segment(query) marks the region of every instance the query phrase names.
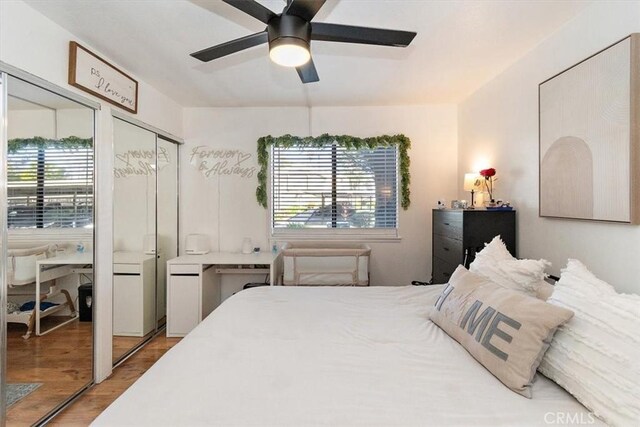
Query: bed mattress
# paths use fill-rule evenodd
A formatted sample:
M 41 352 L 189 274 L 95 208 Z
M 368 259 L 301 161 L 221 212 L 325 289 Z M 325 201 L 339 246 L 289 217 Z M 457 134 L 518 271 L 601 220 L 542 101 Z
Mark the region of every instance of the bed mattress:
M 580 419 L 591 425 L 601 425 L 575 399 L 554 383 L 539 374 L 533 388 L 533 399 L 528 399 L 508 389 L 453 340 L 427 318 L 441 286 L 357 287 L 261 287 L 243 291 L 228 299 L 161 359 L 96 419 L 94 426 L 201 426 L 205 425 L 302 426 L 321 425 L 444 426 L 540 426 L 557 423 L 558 419 Z

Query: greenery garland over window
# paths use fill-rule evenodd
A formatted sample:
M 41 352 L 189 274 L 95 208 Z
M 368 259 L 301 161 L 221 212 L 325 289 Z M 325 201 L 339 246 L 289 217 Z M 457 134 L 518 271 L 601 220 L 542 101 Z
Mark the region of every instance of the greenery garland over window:
M 45 149 L 49 148 L 62 149 L 85 149 L 93 147 L 93 138 L 81 138 L 74 136 L 69 136 L 69 137 L 58 139 L 49 139 L 41 137 L 21 138 L 12 139 L 8 141 L 8 153 L 13 154 L 17 152 L 21 149 L 28 148 Z
M 410 159 L 408 153 L 411 143 L 409 138 L 401 134 L 391 136 L 385 135 L 374 137 L 362 138 L 345 135 L 333 135 L 325 134 L 315 137 L 300 137 L 287 134 L 279 137 L 267 136 L 258 139 L 258 161 L 260 168 L 258 175 L 258 186 L 256 190 L 257 201 L 262 207 L 267 208 L 267 181 L 269 158 L 269 146 L 275 146 L 287 148 L 295 146 L 310 147 L 318 147 L 329 146 L 335 143 L 349 150 L 372 149 L 379 147 L 388 147 L 397 146 L 399 155 L 399 165 L 401 184 L 401 205 L 405 211 L 410 205 Z

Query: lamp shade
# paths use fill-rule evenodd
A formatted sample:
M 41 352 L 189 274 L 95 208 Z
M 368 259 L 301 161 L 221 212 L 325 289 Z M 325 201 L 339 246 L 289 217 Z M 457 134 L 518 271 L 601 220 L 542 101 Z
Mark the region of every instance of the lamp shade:
M 464 177 L 464 191 L 477 191 L 481 189 L 482 182 L 480 176 L 476 173 L 466 173 Z

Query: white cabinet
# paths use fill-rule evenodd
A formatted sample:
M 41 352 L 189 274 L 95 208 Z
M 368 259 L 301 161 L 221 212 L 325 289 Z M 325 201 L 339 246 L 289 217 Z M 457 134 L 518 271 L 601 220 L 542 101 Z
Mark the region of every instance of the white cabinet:
M 220 280 L 213 267 L 206 268 L 202 265 L 194 264 L 174 264 L 168 263 L 168 290 L 167 337 L 182 337 L 186 335 L 194 328 L 220 304 Z
M 200 277 L 197 275 L 171 275 L 169 281 L 169 313 L 167 327 L 167 336 L 184 336 L 196 326 L 200 321 L 200 312 L 198 308 L 200 299 Z
M 113 298 L 113 336 L 129 336 L 142 337 L 154 330 L 156 322 L 155 317 L 156 310 L 155 303 L 155 256 L 132 252 L 115 252 L 114 257 Z

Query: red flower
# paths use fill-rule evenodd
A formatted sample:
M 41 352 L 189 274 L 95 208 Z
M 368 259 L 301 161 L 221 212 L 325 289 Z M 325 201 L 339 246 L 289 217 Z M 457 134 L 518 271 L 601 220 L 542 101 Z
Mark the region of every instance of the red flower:
M 484 169 L 479 172 L 480 175 L 484 177 L 485 177 L 485 179 L 492 177 L 496 175 L 496 170 L 493 168 L 487 168 L 489 169 Z

